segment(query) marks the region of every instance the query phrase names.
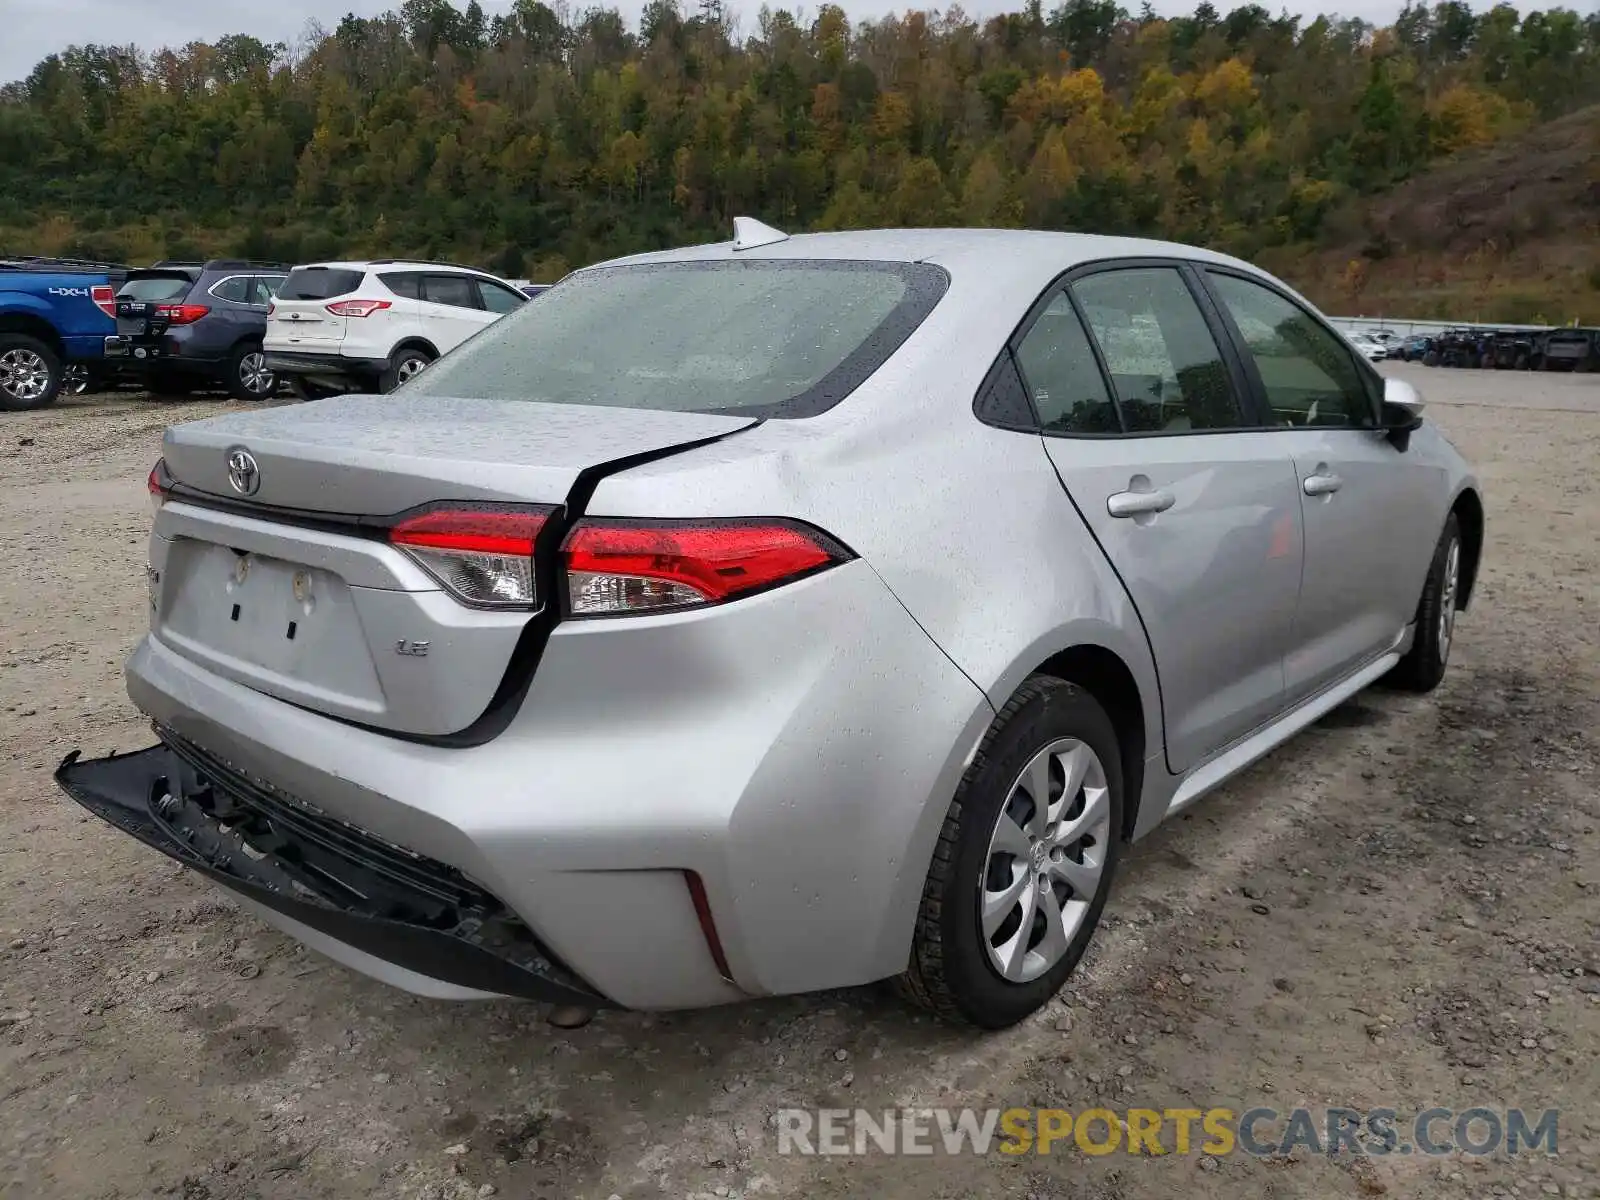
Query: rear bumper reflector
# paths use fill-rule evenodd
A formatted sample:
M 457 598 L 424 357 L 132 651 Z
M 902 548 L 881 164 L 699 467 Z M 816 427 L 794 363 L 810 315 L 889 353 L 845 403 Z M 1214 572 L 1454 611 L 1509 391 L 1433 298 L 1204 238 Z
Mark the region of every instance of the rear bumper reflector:
M 98 817 L 221 885 L 359 950 L 419 974 L 463 987 L 557 1004 L 611 1008 L 610 1003 L 554 959 L 516 915 L 453 867 L 412 853 L 266 789 L 180 739 L 161 730 L 165 742 L 137 752 L 84 762 L 75 750 L 61 764 L 54 777 L 69 796 Z

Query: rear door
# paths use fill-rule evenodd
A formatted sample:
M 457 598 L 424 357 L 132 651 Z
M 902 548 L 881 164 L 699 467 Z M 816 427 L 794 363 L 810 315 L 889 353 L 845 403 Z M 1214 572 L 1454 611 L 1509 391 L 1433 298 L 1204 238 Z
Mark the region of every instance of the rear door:
M 1308 697 L 1386 651 L 1413 618 L 1436 539 L 1446 481 L 1443 468 L 1424 465 L 1376 431 L 1381 380 L 1354 355 L 1338 334 L 1294 299 L 1258 277 L 1213 268 L 1204 273 L 1277 432 L 1270 439 L 1293 459 L 1305 533 L 1305 570 L 1292 641 L 1284 666 L 1290 702 Z
M 1014 351 L 1043 426 L 1046 448 L 1067 490 L 1124 583 L 1142 619 L 1159 673 L 1169 769 L 1184 772 L 1271 718 L 1283 706 L 1283 664 L 1300 584 L 1302 540 L 1293 464 L 1286 449 L 1258 426 L 1236 362 L 1220 346 L 1215 323 L 1186 266 L 1172 261 L 1095 265 L 1045 302 Z
M 423 273 L 421 284 L 421 314 L 423 335 L 433 343 L 442 356 L 495 319 L 497 315 L 481 308 L 475 280 L 464 273 Z

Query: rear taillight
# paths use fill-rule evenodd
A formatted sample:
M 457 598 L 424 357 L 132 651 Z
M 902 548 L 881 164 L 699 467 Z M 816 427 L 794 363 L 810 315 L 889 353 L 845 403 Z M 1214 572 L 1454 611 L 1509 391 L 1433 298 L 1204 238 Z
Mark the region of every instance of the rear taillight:
M 849 559 L 850 552 L 821 532 L 799 522 L 777 519 L 616 521 L 584 519 L 571 530 L 562 547 L 570 614 L 579 617 L 622 615 L 684 609 L 719 603 L 795 580 Z
M 535 543 L 554 509 L 545 508 L 484 506 L 458 509 L 436 509 L 403 519 L 389 530 L 389 541 L 407 554 L 460 601 L 480 607 L 532 608 L 538 605 L 534 563 Z
M 153 466 L 147 478 L 147 487 L 153 512 L 158 511 L 167 499 L 168 492 L 164 459 L 158 459 L 157 463 Z
M 336 316 L 351 318 L 365 318 L 376 312 L 391 308 L 391 302 L 380 300 L 349 300 L 330 303 L 325 306 L 326 310 Z
M 270 300 L 267 309 L 267 317 L 270 319 L 275 313 L 275 302 Z
M 110 285 L 94 285 L 91 289 L 91 296 L 94 304 L 109 317 L 116 318 L 115 291 Z
M 164 304 L 156 306 L 155 313 L 156 317 L 164 319 L 171 325 L 179 326 L 194 323 L 209 313 L 209 307 L 204 305 L 184 304 L 168 305 Z

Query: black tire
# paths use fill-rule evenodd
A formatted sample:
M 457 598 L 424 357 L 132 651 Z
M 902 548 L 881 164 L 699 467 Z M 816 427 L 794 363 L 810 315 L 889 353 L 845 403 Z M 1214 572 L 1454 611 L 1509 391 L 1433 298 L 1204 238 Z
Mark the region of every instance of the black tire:
M 68 397 L 90 395 L 104 389 L 106 380 L 102 372 L 84 363 L 67 363 L 63 369 L 63 381 L 60 394 Z
M 415 347 L 404 347 L 397 350 L 391 355 L 388 368 L 383 373 L 379 382 L 380 390 L 384 393 L 391 392 L 408 378 L 426 367 L 434 361 L 434 356 L 425 350 Z
M 290 392 L 299 401 L 312 401 L 339 394 L 337 389 L 318 384 L 300 375 L 288 375 L 284 378 Z
M 228 360 L 225 381 L 230 395 L 235 399 L 247 402 L 259 402 L 270 400 L 277 392 L 278 376 L 264 367 L 262 347 L 259 343 L 244 343 L 234 349 Z
M 948 810 L 924 887 L 908 968 L 896 982 L 903 997 L 953 1023 L 996 1029 L 1013 1025 L 1046 1004 L 1073 971 L 1093 935 L 1109 891 L 1121 848 L 1123 785 L 1116 732 L 1104 710 L 1090 694 L 1074 684 L 1044 675 L 1028 679 L 994 719 Z M 1030 982 L 1007 982 L 992 964 L 980 925 L 978 888 L 991 866 L 990 843 L 1001 814 L 1028 763 L 1051 742 L 1070 737 L 1085 743 L 1100 761 L 1108 793 L 1109 821 L 1102 868 L 1094 898 L 1060 960 Z
M 0 332 L 0 411 L 26 411 L 47 407 L 57 399 L 63 383 L 64 369 L 62 361 L 52 348 L 42 341 L 24 334 Z
M 1424 693 L 1433 690 L 1444 677 L 1453 641 L 1454 615 L 1452 610 L 1447 632 L 1442 618 L 1447 604 L 1455 610 L 1459 593 L 1462 544 L 1457 516 L 1453 512 L 1448 516 L 1435 549 L 1416 614 L 1416 631 L 1412 647 L 1387 677 L 1392 684 L 1405 690 Z M 1456 578 L 1448 581 L 1453 546 Z
M 143 380 L 145 390 L 154 396 L 179 398 L 191 395 L 194 389 L 194 381 L 186 375 L 167 369 L 155 368 L 148 371 Z

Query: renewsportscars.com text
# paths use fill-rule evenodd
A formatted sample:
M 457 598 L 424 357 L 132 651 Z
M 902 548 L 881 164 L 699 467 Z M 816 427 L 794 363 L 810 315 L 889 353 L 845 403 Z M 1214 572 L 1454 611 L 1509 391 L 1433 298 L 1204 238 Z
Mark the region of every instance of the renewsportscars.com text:
M 976 1109 L 783 1109 L 774 1116 L 779 1154 L 845 1156 L 886 1155 L 1089 1154 L 1179 1154 L 1285 1156 L 1297 1150 L 1320 1155 L 1483 1155 L 1527 1152 L 1557 1153 L 1559 1109 L 1529 1110 L 1478 1106 L 1461 1109 L 1434 1106 L 1406 1116 L 1391 1108 L 1200 1109 L 1191 1107 L 1066 1110 L 1044 1108 Z

